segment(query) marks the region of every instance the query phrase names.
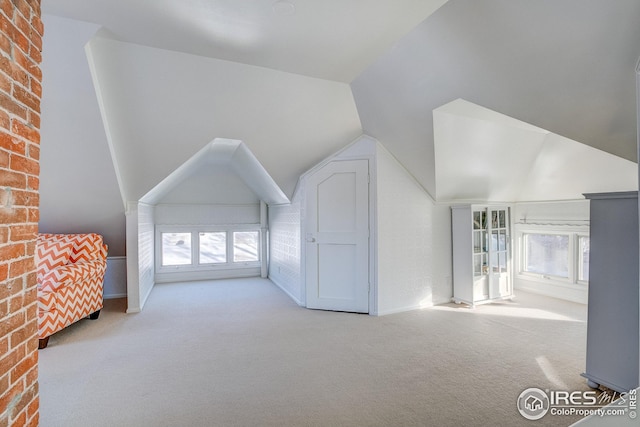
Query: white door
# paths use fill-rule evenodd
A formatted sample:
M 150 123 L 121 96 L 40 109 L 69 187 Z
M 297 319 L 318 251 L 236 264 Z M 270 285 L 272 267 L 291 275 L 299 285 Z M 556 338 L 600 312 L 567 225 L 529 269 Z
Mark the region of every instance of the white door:
M 306 304 L 308 308 L 368 313 L 369 309 L 369 207 L 368 160 L 332 161 L 309 178 L 307 195 L 306 256 Z

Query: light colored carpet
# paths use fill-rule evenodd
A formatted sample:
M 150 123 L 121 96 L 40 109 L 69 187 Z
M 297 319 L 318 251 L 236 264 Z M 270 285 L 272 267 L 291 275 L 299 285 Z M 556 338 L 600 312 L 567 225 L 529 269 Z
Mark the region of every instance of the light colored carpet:
M 48 348 L 39 352 L 41 427 L 105 426 L 497 426 L 568 426 L 580 418 L 547 415 L 539 421 L 527 421 L 516 409 L 517 396 L 526 388 L 588 390 L 584 378 L 586 335 L 586 306 L 519 292 L 517 300 L 481 306 L 474 309 L 449 304 L 426 309 L 380 317 L 346 313 L 307 310 L 298 306 L 269 281 L 259 278 L 156 285 L 142 313 L 125 315 L 125 300 L 107 300 L 98 321 L 83 320 L 51 337 Z

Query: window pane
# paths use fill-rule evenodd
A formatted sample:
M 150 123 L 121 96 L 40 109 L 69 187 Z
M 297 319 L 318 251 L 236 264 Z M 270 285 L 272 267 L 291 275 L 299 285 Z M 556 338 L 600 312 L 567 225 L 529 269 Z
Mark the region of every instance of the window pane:
M 259 244 L 259 233 L 256 231 L 246 231 L 244 232 L 233 232 L 234 256 L 234 262 L 244 262 L 259 261 L 259 254 L 258 250 Z
M 191 233 L 161 233 L 162 239 L 162 266 L 184 265 L 188 265 L 192 263 L 191 258 Z
M 199 232 L 199 264 L 222 263 L 227 263 L 226 244 L 226 232 Z
M 535 273 L 544 274 L 568 278 L 568 258 L 569 236 L 561 235 L 527 234 L 525 237 L 525 249 L 526 253 L 525 258 L 526 262 L 525 271 Z
M 588 281 L 589 277 L 589 261 L 590 245 L 590 241 L 589 237 L 583 236 L 579 236 L 579 257 L 579 280 L 584 281 Z

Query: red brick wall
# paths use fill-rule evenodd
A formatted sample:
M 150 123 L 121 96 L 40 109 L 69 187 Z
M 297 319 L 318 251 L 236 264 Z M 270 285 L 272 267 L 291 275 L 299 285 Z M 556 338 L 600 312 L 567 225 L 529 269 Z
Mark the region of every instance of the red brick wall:
M 37 303 L 34 255 L 39 213 L 39 167 L 41 75 L 40 69 L 43 27 L 40 17 L 40 0 L 0 0 L 0 427 L 29 425 L 37 426 L 39 417 L 38 411 L 37 330 Z

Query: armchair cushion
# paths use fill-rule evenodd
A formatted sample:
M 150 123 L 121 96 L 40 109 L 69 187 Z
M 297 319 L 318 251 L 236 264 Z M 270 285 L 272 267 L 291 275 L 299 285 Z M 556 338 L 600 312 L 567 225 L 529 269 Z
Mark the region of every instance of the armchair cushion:
M 43 275 L 39 285 L 42 292 L 55 291 L 65 286 L 72 285 L 88 278 L 100 275 L 104 275 L 106 264 L 97 259 L 92 261 L 80 262 L 72 264 L 68 264 L 61 266 L 49 271 Z
M 49 271 L 68 263 L 73 249 L 73 245 L 71 242 L 60 240 L 44 240 L 38 243 L 36 253 L 37 277 L 39 282 Z

